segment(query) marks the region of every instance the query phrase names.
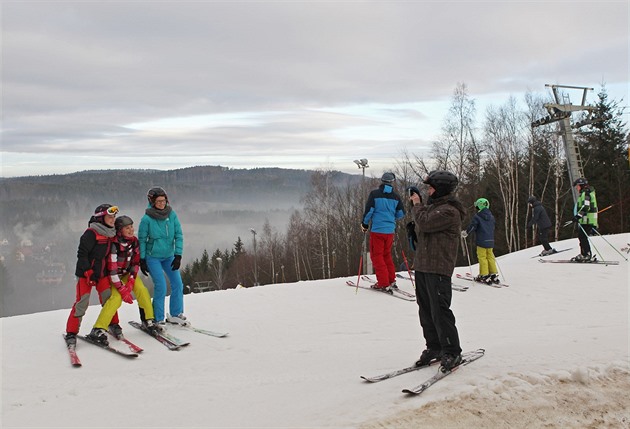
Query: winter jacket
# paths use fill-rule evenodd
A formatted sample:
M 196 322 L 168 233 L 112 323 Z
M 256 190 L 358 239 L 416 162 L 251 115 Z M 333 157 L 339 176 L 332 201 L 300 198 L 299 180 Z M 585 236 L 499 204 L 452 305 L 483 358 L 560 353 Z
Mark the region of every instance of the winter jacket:
M 381 184 L 379 188 L 375 189 L 369 194 L 364 213 L 362 223 L 367 226 L 371 219 L 371 231 L 376 233 L 391 234 L 395 233 L 396 220 L 404 217 L 404 211 L 403 204 L 398 194 L 394 191 L 392 186 L 387 184 Z
M 140 258 L 144 259 L 148 256 L 161 259 L 183 254 L 183 234 L 180 222 L 174 210 L 164 219 L 156 219 L 147 214 L 142 217 L 138 231 L 138 237 L 140 248 Z
M 587 224 L 598 227 L 598 211 L 595 192 L 590 187 L 586 186 L 582 188 L 577 200 L 574 214 L 579 214 L 583 216 L 579 220 L 579 224 Z
M 534 201 L 532 204 L 532 216 L 527 224 L 527 228 L 531 227 L 535 223 L 539 229 L 551 228 L 552 224 L 548 215 L 544 207 L 540 201 Z
M 139 267 L 140 256 L 139 243 L 137 237 L 124 238 L 118 235 L 112 241 L 108 267 L 111 283 L 118 289 L 122 287 L 120 277 L 128 274 L 130 278 L 136 278 Z
M 459 201 L 450 194 L 439 198 L 427 205 L 416 204 L 412 210 L 417 238 L 417 243 L 414 261 L 414 269 L 420 272 L 437 274 L 451 277 L 456 263 L 462 225 L 462 219 L 466 211 Z
M 94 228 L 88 228 L 80 238 L 77 253 L 77 259 L 75 275 L 80 278 L 84 277 L 89 270 L 91 270 L 90 280 L 96 282 L 106 275 L 107 258 L 112 237 L 108 237 L 99 233 Z
M 467 233 L 475 232 L 476 238 L 475 242 L 477 246 L 485 248 L 494 248 L 494 238 L 495 220 L 491 212 L 488 208 L 485 208 L 475 214 L 470 224 L 466 229 Z

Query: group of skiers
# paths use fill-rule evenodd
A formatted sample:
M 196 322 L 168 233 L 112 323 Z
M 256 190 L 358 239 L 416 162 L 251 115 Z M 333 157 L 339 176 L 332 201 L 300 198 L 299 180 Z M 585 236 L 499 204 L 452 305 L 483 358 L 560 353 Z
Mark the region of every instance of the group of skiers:
M 122 302 L 133 303 L 132 291 L 137 298 L 141 322 L 149 332 L 160 332 L 165 321 L 180 324 L 188 323 L 183 311 L 183 284 L 179 271 L 183 249 L 183 235 L 181 225 L 175 212 L 170 206 L 166 192 L 161 187 L 154 187 L 147 192 L 148 206 L 139 226 L 138 237 L 134 236 L 134 222 L 128 215 L 117 216 L 119 208 L 110 204 L 101 204 L 95 210 L 88 223 L 88 227 L 79 240 L 75 273 L 77 277 L 76 298 L 67 321 L 65 338 L 69 347 L 75 345 L 81 322 L 89 304 L 91 289 L 95 287 L 102 307 L 91 332 L 87 335 L 88 339 L 104 345 L 108 344 L 107 330 L 118 339 L 123 336 L 117 312 Z M 154 285 L 154 294 L 152 302 L 149 292 L 138 275 L 139 270 L 145 275 L 150 275 Z M 169 305 L 170 312 L 165 319 L 164 308 L 166 293 L 165 273 L 172 287 Z
M 428 188 L 428 197 L 424 202 L 418 187 L 410 186 L 407 190 L 413 220 L 406 225 L 410 244 L 415 253 L 413 264 L 415 275 L 416 300 L 419 308 L 419 319 L 426 345 L 417 362 L 416 366 L 425 366 L 439 360 L 443 371 L 451 370 L 462 362 L 460 342 L 453 312 L 450 308 L 452 297 L 451 279 L 455 267 L 460 239 L 464 240 L 474 231 L 479 265 L 479 275 L 475 277 L 476 281 L 490 284 L 500 282 L 496 261 L 493 251 L 495 223 L 488 199 L 479 197 L 473 205 L 477 210 L 467 228 L 461 229 L 466 210 L 454 195 L 459 179 L 452 173 L 445 170 L 436 170 L 429 173 L 423 182 Z M 394 190 L 395 175 L 389 171 L 382 175 L 380 186 L 369 194 L 361 222 L 361 230 L 365 233 L 370 232 L 370 254 L 377 281 L 373 287 L 381 290 L 396 289 L 396 274 L 391 252 L 397 221 L 405 216 L 404 206 L 401 198 Z M 573 183 L 578 195 L 574 216 L 566 225 L 577 223 L 581 254 L 571 259 L 576 262 L 589 262 L 592 257 L 588 237 L 597 225 L 597 206 L 595 192 L 590 187 L 586 178 L 578 178 Z M 538 230 L 538 238 L 543 247 L 542 257 L 558 252 L 550 246 L 548 237 L 552 224 L 542 204 L 534 195 L 527 200 L 532 210 L 532 216 L 527 225 L 528 229 L 536 223 Z

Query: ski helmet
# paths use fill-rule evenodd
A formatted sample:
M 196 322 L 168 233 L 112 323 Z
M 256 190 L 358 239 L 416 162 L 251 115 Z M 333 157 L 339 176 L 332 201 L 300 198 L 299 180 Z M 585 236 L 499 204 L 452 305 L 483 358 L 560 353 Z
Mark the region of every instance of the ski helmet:
M 117 217 L 115 221 L 115 227 L 116 231 L 120 231 L 123 227 L 130 225 L 133 225 L 133 221 L 130 217 L 125 215 L 120 215 L 122 216 Z
M 536 202 L 537 200 L 537 198 L 533 195 L 529 197 L 527 201 L 529 203 L 527 204 L 532 204 Z
M 96 222 L 104 224 L 104 216 L 107 214 L 112 215 L 116 215 L 118 212 L 118 207 L 110 204 L 101 204 L 95 208 L 94 213 L 91 217 L 88 223 Z
M 424 179 L 423 183 L 429 185 L 434 188 L 437 192 L 433 195 L 436 198 L 452 193 L 456 188 L 458 184 L 458 180 L 456 176 L 452 173 L 448 171 L 444 170 L 435 170 L 430 172 L 428 176 Z
M 490 205 L 489 201 L 485 198 L 480 198 L 475 201 L 474 206 L 480 211 L 484 209 L 484 208 L 488 208 L 491 206 Z
M 574 181 L 573 186 L 581 185 L 580 186 L 588 185 L 588 182 L 586 178 L 582 177 L 580 177 Z
M 166 201 L 168 205 L 168 198 L 166 193 L 164 189 L 160 187 L 154 187 L 150 189 L 149 190 L 147 194 L 148 201 L 151 206 L 154 206 L 155 202 L 156 199 L 160 196 L 166 197 Z
M 381 180 L 382 183 L 391 184 L 396 180 L 394 173 L 390 172 L 386 172 L 382 175 Z

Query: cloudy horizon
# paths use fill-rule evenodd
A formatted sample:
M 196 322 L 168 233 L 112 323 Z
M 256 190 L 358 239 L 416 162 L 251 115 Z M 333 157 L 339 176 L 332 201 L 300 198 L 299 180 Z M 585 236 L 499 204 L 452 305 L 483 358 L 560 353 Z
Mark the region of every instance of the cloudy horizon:
M 477 122 L 483 118 L 485 106 L 505 104 L 510 96 L 520 99 L 528 92 L 549 96 L 545 83 L 593 87 L 588 100 L 593 103 L 603 83 L 611 99 L 628 101 L 628 2 L 496 1 L 409 2 L 329 1 L 72 2 L 56 1 L 2 2 L 2 177 L 67 173 L 82 170 L 120 168 L 173 169 L 196 165 L 221 165 L 233 168 L 273 167 L 307 169 L 326 167 L 357 174 L 353 159 L 369 158 L 372 175 L 394 165 L 403 151 L 427 151 L 438 136 L 456 86 L 464 82 L 471 98 L 477 102 Z M 572 102 L 579 102 L 581 94 L 571 94 Z

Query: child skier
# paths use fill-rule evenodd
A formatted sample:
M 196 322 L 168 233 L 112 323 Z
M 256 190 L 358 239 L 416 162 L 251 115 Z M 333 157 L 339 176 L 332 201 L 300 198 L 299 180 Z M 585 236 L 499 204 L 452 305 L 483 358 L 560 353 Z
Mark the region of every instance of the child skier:
M 478 211 L 473 218 L 469 226 L 461 232 L 462 237 L 466 238 L 470 233 L 474 231 L 476 235 L 477 256 L 479 263 L 479 274 L 474 280 L 486 283 L 499 283 L 498 274 L 495 258 L 493 253 L 494 241 L 495 220 L 489 208 L 489 201 L 485 198 L 478 198 L 474 204 Z

